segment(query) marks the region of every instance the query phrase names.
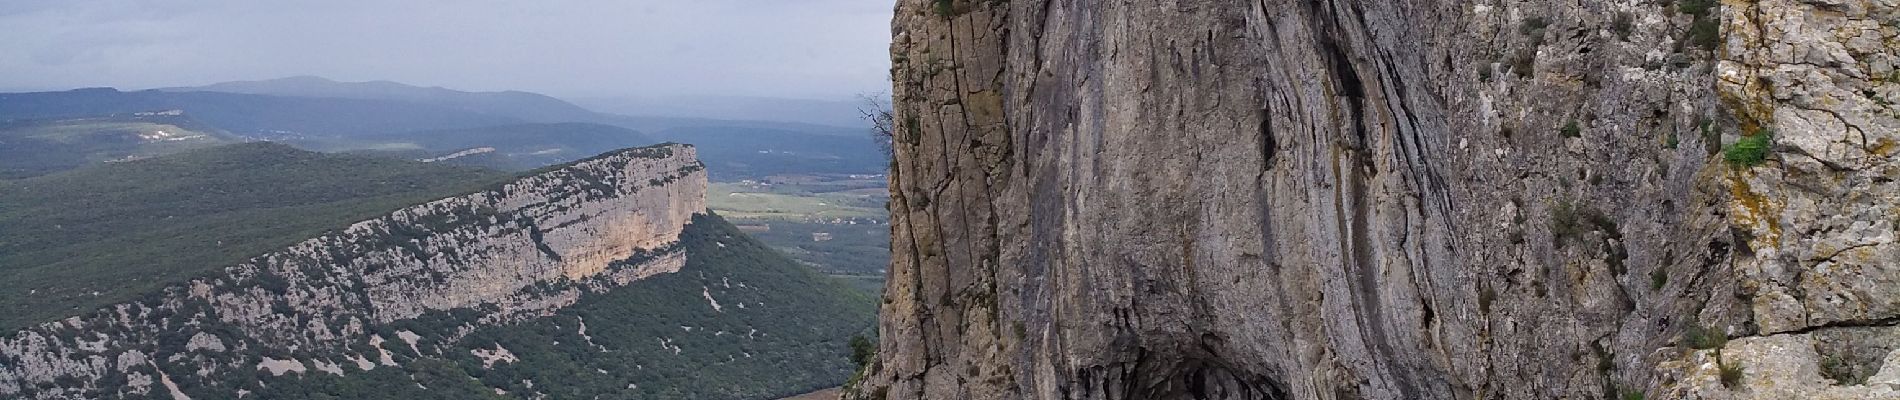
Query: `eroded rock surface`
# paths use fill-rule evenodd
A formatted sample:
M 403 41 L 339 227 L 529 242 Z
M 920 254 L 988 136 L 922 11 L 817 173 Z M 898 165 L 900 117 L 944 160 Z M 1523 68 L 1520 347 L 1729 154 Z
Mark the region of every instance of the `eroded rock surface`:
M 1891 326 L 1895 257 L 1892 134 L 1894 7 L 1889 1 L 1206 1 L 1137 2 L 901 0 L 893 24 L 895 167 L 892 174 L 893 260 L 882 312 L 880 356 L 846 398 L 1251 399 L 1703 398 L 1773 398 L 1790 392 L 1759 391 L 1753 374 L 1726 385 L 1698 359 L 1718 357 L 1799 362 L 1778 349 L 1797 342 L 1827 348 L 1825 325 Z M 1777 131 L 1768 164 L 1726 164 L 1722 148 L 1764 128 Z M 1800 384 L 1823 384 L 1798 371 Z
M 1900 96 L 1900 5 L 1891 1 L 1811 1 L 1767 0 L 1727 4 L 1723 56 L 1717 70 L 1716 88 L 1743 133 L 1768 136 L 1774 150 L 1761 166 L 1731 169 L 1723 179 L 1734 195 L 1728 214 L 1748 252 L 1737 257 L 1734 279 L 1742 286 L 1737 295 L 1749 299 L 1753 320 L 1719 327 L 1738 338 L 1718 348 L 1700 351 L 1689 365 L 1665 365 L 1696 368 L 1691 376 L 1719 376 L 1721 366 L 1742 372 L 1722 386 L 1703 378 L 1675 389 L 1678 397 L 1716 399 L 1900 399 L 1900 353 L 1893 352 L 1900 329 L 1900 230 L 1900 158 L 1900 111 L 1893 106 Z

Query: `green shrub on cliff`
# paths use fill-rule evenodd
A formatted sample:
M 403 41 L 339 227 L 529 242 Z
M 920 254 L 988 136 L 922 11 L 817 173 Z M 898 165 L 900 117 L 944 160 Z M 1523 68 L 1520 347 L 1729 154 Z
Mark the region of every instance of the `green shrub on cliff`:
M 1724 364 L 1719 366 L 1719 377 L 1723 386 L 1729 388 L 1733 388 L 1740 385 L 1741 381 L 1745 374 L 1745 368 L 1738 364 Z
M 1728 338 L 1725 333 L 1720 328 L 1697 325 L 1692 325 L 1685 330 L 1684 335 L 1684 344 L 1688 345 L 1690 348 L 1702 350 L 1713 349 L 1719 349 L 1725 346 Z
M 1720 42 L 1720 16 L 1713 13 L 1719 6 L 1716 0 L 1678 0 L 1677 9 L 1683 13 L 1694 16 L 1684 42 L 1704 51 L 1712 51 Z
M 934 10 L 938 16 L 947 18 L 954 16 L 955 12 L 953 0 L 934 0 Z
M 1746 136 L 1724 149 L 1724 159 L 1733 166 L 1742 167 L 1751 167 L 1759 165 L 1765 161 L 1772 144 L 1772 131 L 1763 129 L 1752 135 Z
M 1578 121 L 1571 119 L 1560 129 L 1560 136 L 1567 138 L 1577 138 L 1581 137 L 1582 129 Z
M 860 368 L 869 364 L 876 358 L 877 346 L 864 336 L 860 335 L 856 335 L 851 338 L 849 344 L 851 351 L 851 361 Z

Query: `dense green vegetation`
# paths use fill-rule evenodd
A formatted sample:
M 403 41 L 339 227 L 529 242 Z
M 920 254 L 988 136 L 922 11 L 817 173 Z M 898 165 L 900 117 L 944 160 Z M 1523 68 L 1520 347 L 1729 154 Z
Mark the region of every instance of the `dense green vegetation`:
M 383 100 L 286 97 L 230 93 L 141 91 L 123 92 L 111 89 L 86 89 L 62 92 L 0 94 L 0 102 L 8 105 L 0 109 L 0 120 L 87 118 L 108 115 L 183 109 L 189 116 L 240 135 L 276 139 L 298 138 L 312 136 L 344 136 L 522 123 L 519 119 L 507 116 L 479 113 L 442 105 Z
M 500 172 L 375 158 L 329 155 L 302 151 L 272 143 L 248 143 L 192 151 L 164 157 L 104 165 L 0 184 L 0 331 L 60 318 L 132 298 L 309 238 L 416 203 L 471 191 L 510 177 Z
M 384 368 L 338 377 L 321 373 L 265 379 L 270 389 L 256 394 L 273 399 L 456 399 L 494 397 L 497 387 L 513 397 L 531 397 L 536 393 L 561 399 L 753 399 L 789 396 L 839 384 L 855 369 L 850 338 L 871 330 L 875 304 L 873 297 L 801 266 L 748 237 L 717 216 L 697 216 L 681 238 L 688 262 L 680 272 L 653 277 L 609 292 L 585 295 L 579 303 L 552 316 L 516 325 L 481 328 L 457 343 L 447 344 L 425 340 L 423 357 L 396 350 L 405 369 Z M 415 331 L 429 338 L 467 321 L 441 314 L 377 329 Z M 508 348 L 520 361 L 498 363 L 487 369 L 470 350 Z M 721 306 L 717 309 L 703 296 L 712 296 Z M 439 344 L 443 350 L 439 353 L 426 350 Z
M 888 193 L 883 176 L 809 174 L 805 175 L 777 175 L 765 180 L 746 183 L 715 183 L 709 191 L 709 207 L 747 227 L 753 236 L 794 258 L 824 273 L 848 279 L 861 288 L 873 292 L 880 292 L 889 258 L 890 229 L 887 209 Z
M 348 366 L 349 375 L 341 376 L 321 372 L 272 378 L 267 372 L 224 375 L 214 377 L 232 380 L 248 380 L 254 384 L 246 387 L 262 390 L 263 398 L 253 394 L 245 398 L 350 400 L 391 399 L 415 400 L 428 399 L 510 399 L 473 380 L 462 366 L 450 361 L 432 358 L 404 357 L 400 367 L 379 367 L 370 371 L 362 371 Z M 231 395 L 223 390 L 203 390 L 195 385 L 179 383 L 192 398 L 224 398 Z M 254 387 L 256 380 L 261 378 L 271 386 L 267 389 Z M 191 377 L 188 370 L 184 375 L 172 371 L 171 376 Z M 189 382 L 192 378 L 177 379 Z
M 710 206 L 735 219 L 810 221 L 826 221 L 838 219 L 883 219 L 889 214 L 884 205 L 888 200 L 888 191 L 883 188 L 884 180 L 880 178 L 860 180 L 867 184 L 861 187 L 855 186 L 820 188 L 804 185 L 784 183 L 761 184 L 757 183 L 715 183 L 708 191 Z
M 491 148 L 495 151 L 439 161 L 445 163 L 511 170 L 525 170 L 567 162 L 619 149 L 654 144 L 653 140 L 635 131 L 613 126 L 584 123 L 551 123 L 547 124 L 520 124 L 470 128 L 442 129 L 338 139 L 301 140 L 294 143 L 304 147 L 327 151 L 357 151 L 367 154 L 409 159 L 439 158 L 468 149 Z
M 1733 165 L 1739 167 L 1751 167 L 1759 165 L 1765 162 L 1771 146 L 1772 132 L 1766 130 L 1762 130 L 1753 135 L 1744 136 L 1735 143 L 1724 149 L 1724 160 Z
M 850 358 L 853 364 L 861 368 L 867 366 L 875 360 L 877 349 L 877 345 L 864 336 L 858 335 L 851 338 L 848 344 L 851 350 Z
M 240 139 L 179 116 L 129 116 L 45 121 L 18 121 L 0 124 L 0 179 L 16 179 L 37 176 L 106 162 L 151 157 L 238 142 Z
M 693 144 L 697 146 L 702 160 L 712 172 L 712 179 L 724 181 L 761 178 L 782 174 L 879 174 L 885 171 L 888 161 L 873 140 L 866 135 L 826 135 L 774 129 L 713 127 L 690 127 L 664 130 L 653 134 L 660 140 Z
M 757 239 L 771 244 L 795 259 L 809 263 L 822 272 L 840 275 L 861 275 L 882 277 L 889 260 L 890 225 L 881 221 L 860 223 L 855 225 L 846 224 L 782 221 L 758 221 L 758 225 L 769 226 L 770 230 L 752 233 Z M 829 238 L 825 241 L 814 238 L 815 233 Z

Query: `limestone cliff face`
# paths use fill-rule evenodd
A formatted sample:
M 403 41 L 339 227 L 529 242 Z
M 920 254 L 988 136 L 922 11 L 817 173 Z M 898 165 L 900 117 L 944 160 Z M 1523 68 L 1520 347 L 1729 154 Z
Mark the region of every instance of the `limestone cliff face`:
M 574 303 L 583 292 L 608 290 L 651 275 L 678 271 L 686 260 L 676 245 L 683 228 L 705 209 L 706 176 L 690 145 L 665 145 L 614 152 L 535 174 L 489 190 L 414 206 L 312 239 L 139 301 L 13 333 L 0 340 L 0 398 L 97 398 L 161 396 L 183 375 L 209 376 L 203 385 L 227 384 L 232 376 L 312 370 L 341 374 L 346 364 L 354 370 L 394 366 L 387 353 L 453 341 L 476 327 L 542 316 Z M 443 337 L 424 337 L 391 326 L 420 318 L 445 318 L 450 311 L 461 328 Z
M 1650 398 L 1778 398 L 1763 385 L 1850 386 L 1805 371 L 1794 384 L 1765 371 L 1786 355 L 1766 354 L 1730 383 L 1721 382 L 1721 354 L 1769 352 L 1750 341 L 1793 332 L 1823 348 L 1829 329 L 1892 325 L 1894 267 L 1893 117 L 1895 35 L 1892 2 L 1790 1 L 1176 1 L 1150 2 L 899 0 L 893 31 L 896 137 L 892 195 L 894 257 L 882 311 L 880 357 L 846 397 L 906 399 L 1361 399 L 1600 398 L 1645 392 Z M 1723 163 L 1722 147 L 1766 127 L 1777 131 L 1767 165 Z M 1869 339 L 1853 348 L 1892 349 L 1893 340 Z
M 1738 337 L 1719 347 L 1658 368 L 1687 383 L 1669 393 L 1671 397 L 1710 399 L 1841 399 L 1900 398 L 1900 308 L 1900 183 L 1900 111 L 1893 106 L 1900 96 L 1900 4 L 1892 1 L 1803 1 L 1765 0 L 1728 4 L 1722 60 L 1715 71 L 1715 87 L 1742 132 L 1771 136 L 1775 151 L 1762 167 L 1730 170 L 1721 178 L 1734 197 L 1727 212 L 1748 252 L 1737 256 L 1733 277 L 1752 316 L 1746 323 L 1718 327 Z M 1744 367 L 1746 376 L 1728 389 L 1719 384 L 1720 367 Z

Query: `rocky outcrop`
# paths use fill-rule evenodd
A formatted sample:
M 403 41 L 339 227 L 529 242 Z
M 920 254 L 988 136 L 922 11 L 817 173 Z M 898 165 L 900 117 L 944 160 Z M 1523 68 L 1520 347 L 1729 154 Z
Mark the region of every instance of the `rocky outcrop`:
M 847 398 L 1239 399 L 1777 398 L 1775 374 L 1745 374 L 1724 384 L 1718 359 L 1792 360 L 1802 340 L 1827 348 L 1827 326 L 1890 325 L 1893 229 L 1891 118 L 1894 10 L 1887 2 L 1797 1 L 1208 1 L 1130 2 L 901 0 L 893 24 L 895 156 L 892 178 L 893 257 L 881 317 L 880 355 Z M 1723 148 L 1765 129 L 1775 131 L 1767 165 L 1724 162 Z M 1884 341 L 1869 341 L 1840 349 L 1891 349 Z
M 238 397 L 247 376 L 269 373 L 344 373 L 393 365 L 389 353 L 416 352 L 435 344 L 450 343 L 475 328 L 547 315 L 578 300 L 583 293 L 609 290 L 649 276 L 678 271 L 686 261 L 677 245 L 683 228 L 705 209 L 706 176 L 691 146 L 673 144 L 618 151 L 544 171 L 487 190 L 413 206 L 312 239 L 138 301 L 16 332 L 0 340 L 0 398 L 109 398 L 150 396 L 176 381 L 201 394 L 209 386 Z M 425 322 L 452 327 L 433 337 L 401 328 Z
M 1746 261 L 1742 278 L 1749 281 L 1759 325 L 1764 332 L 1786 332 L 1814 326 L 1900 317 L 1900 292 L 1882 278 L 1900 275 L 1900 242 L 1895 241 L 1896 210 L 1900 210 L 1900 164 L 1893 156 L 1900 147 L 1900 117 L 1889 99 L 1900 100 L 1900 6 L 1883 3 L 1764 1 L 1732 8 L 1726 55 L 1719 68 L 1718 88 L 1750 134 L 1770 135 L 1777 150 L 1769 165 L 1734 171 L 1728 177 L 1738 198 L 1731 210 L 1738 227 L 1744 229 L 1755 254 Z
M 1893 106 L 1900 98 L 1900 4 L 1890 2 L 1764 0 L 1729 4 L 1725 10 L 1725 42 L 1714 86 L 1744 134 L 1766 136 L 1773 150 L 1761 166 L 1732 169 L 1722 178 L 1734 197 L 1727 212 L 1748 252 L 1737 257 L 1734 276 L 1754 318 L 1743 323 L 1714 326 L 1734 339 L 1658 369 L 1680 375 L 1683 383 L 1669 394 L 1673 398 L 1728 399 L 1900 399 L 1900 341 L 1900 240 L 1900 186 L 1893 181 L 1900 176 L 1900 111 Z M 1734 374 L 1723 382 L 1724 369 Z

